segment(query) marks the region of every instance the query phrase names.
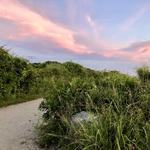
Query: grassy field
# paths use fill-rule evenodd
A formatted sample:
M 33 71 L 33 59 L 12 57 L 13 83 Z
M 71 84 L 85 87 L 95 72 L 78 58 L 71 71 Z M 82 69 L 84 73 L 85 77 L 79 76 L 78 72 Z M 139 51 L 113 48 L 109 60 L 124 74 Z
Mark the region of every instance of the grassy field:
M 16 103 L 38 97 L 44 97 L 44 100 L 39 107 L 43 114 L 43 119 L 37 126 L 37 130 L 39 138 L 39 144 L 43 147 L 47 148 L 51 145 L 55 145 L 56 149 L 63 150 L 150 150 L 150 81 L 150 67 L 142 67 L 137 70 L 137 76 L 135 77 L 124 74 L 117 71 L 95 71 L 84 67 L 78 64 L 71 62 L 61 63 L 49 61 L 42 63 L 31 63 L 26 60 L 10 55 L 2 46 L 0 49 L 0 106 Z M 91 122 L 82 122 L 78 124 L 73 124 L 71 121 L 72 116 L 83 111 L 88 112 L 97 117 Z

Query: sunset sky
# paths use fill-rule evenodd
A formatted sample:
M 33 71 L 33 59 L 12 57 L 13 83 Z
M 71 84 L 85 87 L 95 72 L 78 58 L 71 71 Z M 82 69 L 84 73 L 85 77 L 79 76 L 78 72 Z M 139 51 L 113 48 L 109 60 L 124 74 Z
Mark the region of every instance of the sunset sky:
M 98 69 L 115 69 L 129 73 L 133 73 L 136 67 L 145 63 L 149 63 L 150 59 L 150 0 L 0 0 L 0 45 L 6 45 L 7 48 L 11 49 L 11 52 L 17 55 L 22 56 L 33 61 L 37 61 L 54 60 L 63 62 L 72 60 L 85 66 Z

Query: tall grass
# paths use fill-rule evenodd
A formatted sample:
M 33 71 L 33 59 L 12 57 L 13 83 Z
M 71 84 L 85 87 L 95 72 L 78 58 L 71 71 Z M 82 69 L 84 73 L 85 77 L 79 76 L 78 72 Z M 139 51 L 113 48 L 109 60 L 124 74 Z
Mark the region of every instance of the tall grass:
M 57 145 L 55 149 L 70 150 L 124 150 L 150 150 L 150 123 L 149 125 L 150 117 L 150 113 L 149 102 L 150 104 L 149 84 L 142 81 L 138 78 L 114 72 L 106 73 L 108 72 L 102 72 L 95 78 L 91 77 L 79 78 L 73 78 L 69 81 L 64 81 L 54 82 L 49 94 L 41 104 L 40 108 L 43 112 L 43 122 L 39 126 L 38 130 L 39 136 L 39 141 L 41 145 L 47 147 L 52 144 Z M 71 117 L 75 114 L 82 111 L 92 112 L 96 117 L 92 122 L 82 122 L 78 124 L 73 124 L 71 121 Z
M 142 67 L 137 69 L 137 72 L 139 77 L 143 82 L 150 81 L 150 68 L 148 66 L 144 66 Z

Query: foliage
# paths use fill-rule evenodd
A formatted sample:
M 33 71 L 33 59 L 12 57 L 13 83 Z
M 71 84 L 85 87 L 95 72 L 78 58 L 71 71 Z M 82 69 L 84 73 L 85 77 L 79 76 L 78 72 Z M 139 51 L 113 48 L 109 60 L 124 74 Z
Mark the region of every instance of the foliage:
M 43 63 L 31 63 L 24 59 L 10 55 L 4 47 L 0 47 L 0 106 L 2 106 L 19 102 L 37 97 L 44 97 L 44 101 L 41 103 L 40 108 L 43 113 L 43 117 L 38 127 L 39 142 L 41 146 L 46 147 L 52 144 L 56 144 L 56 149 L 65 150 L 129 150 L 149 150 L 150 144 L 150 95 L 149 91 L 150 87 L 150 70 L 148 66 L 137 69 L 138 77 L 134 77 L 123 74 L 117 71 L 96 71 L 84 67 L 78 64 L 72 62 L 60 63 L 52 61 L 48 61 Z M 96 119 L 91 122 L 84 122 L 77 125 L 71 122 L 71 116 L 82 111 L 90 112 L 96 116 Z
M 38 130 L 39 136 L 39 141 L 41 145 L 47 147 L 52 144 L 57 145 L 55 149 L 70 150 L 76 149 L 81 150 L 118 150 L 125 149 L 129 150 L 136 149 L 149 149 L 150 145 L 149 143 L 150 139 L 150 123 L 149 125 L 150 117 L 150 112 L 149 105 L 150 101 L 149 86 L 144 84 L 137 78 L 122 74 L 118 72 L 107 72 L 103 71 L 105 72 L 101 72 L 97 78 L 87 77 L 86 78 L 74 77 L 69 81 L 60 80 L 59 82 L 52 82 L 53 85 L 44 101 L 41 103 L 40 108 L 43 112 L 43 122 L 39 126 Z M 91 123 L 82 123 L 78 125 L 72 124 L 71 120 L 71 116 L 81 111 L 85 111 L 94 113 L 97 119 Z
M 42 63 L 31 63 L 28 61 L 22 58 L 17 57 L 10 54 L 8 53 L 10 52 L 3 47 L 0 47 L 0 106 L 2 106 L 19 102 L 24 101 L 27 99 L 37 98 L 38 97 L 42 97 L 48 93 L 52 85 L 51 82 L 53 79 L 54 81 L 61 80 L 71 80 L 72 77 L 78 76 L 91 76 L 92 74 L 96 76 L 98 74 L 93 71 L 89 69 L 87 69 L 75 63 L 71 62 L 67 62 L 63 64 L 60 63 L 55 61 L 49 61 Z
M 14 57 L 8 54 L 8 53 L 2 46 L 0 49 L 0 58 L 1 56 L 0 63 L 0 98 L 2 99 L 1 101 L 5 99 L 12 98 L 10 97 L 15 97 L 18 92 L 20 91 L 21 85 L 21 81 L 25 79 L 23 78 L 26 78 L 28 70 L 29 70 L 29 66 L 28 61 L 25 60 L 21 58 Z
M 145 82 L 148 81 L 150 81 L 150 68 L 148 66 L 144 66 L 140 68 L 138 68 L 137 72 L 140 79 Z

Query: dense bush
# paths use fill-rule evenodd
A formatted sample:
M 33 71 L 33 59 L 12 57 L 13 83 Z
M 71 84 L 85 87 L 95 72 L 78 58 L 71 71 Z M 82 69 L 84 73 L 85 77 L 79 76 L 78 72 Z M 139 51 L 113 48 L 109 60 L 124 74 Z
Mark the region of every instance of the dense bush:
M 24 101 L 30 99 L 36 98 L 38 97 L 42 97 L 50 87 L 51 86 L 50 82 L 52 78 L 52 77 L 57 78 L 57 79 L 68 75 L 67 69 L 65 69 L 65 67 L 59 63 L 55 62 L 35 63 L 33 64 L 26 60 L 22 58 L 16 57 L 8 53 L 8 52 L 4 47 L 0 47 L 0 106 L 2 106 L 15 103 Z
M 8 52 L 4 47 L 0 47 L 0 106 L 11 104 L 24 101 L 30 99 L 36 98 L 38 97 L 42 97 L 48 93 L 51 88 L 52 84 L 50 84 L 54 81 L 55 82 L 59 80 L 66 80 L 70 81 L 73 77 L 81 77 L 93 76 L 93 77 L 98 75 L 99 74 L 94 71 L 83 67 L 82 66 L 72 62 L 67 62 L 63 64 L 60 63 L 55 61 L 49 61 L 42 63 L 31 63 L 28 61 L 22 58 L 17 57 L 10 54 Z
M 43 112 L 43 121 L 38 127 L 40 144 L 47 147 L 52 144 L 56 144 L 58 149 L 71 150 L 76 149 L 80 150 L 84 149 L 91 150 L 109 150 L 107 149 L 113 150 L 130 149 L 128 150 L 137 149 L 149 149 L 150 145 L 149 143 L 150 139 L 150 123 L 149 125 L 150 117 L 150 111 L 149 106 L 150 100 L 149 87 L 142 84 L 136 77 L 132 77 L 116 72 L 102 72 L 96 79 L 90 78 L 73 78 L 69 81 L 54 82 L 49 94 L 41 104 L 40 108 Z M 91 123 L 83 123 L 76 125 L 71 123 L 71 116 L 81 111 L 85 111 L 93 113 L 98 118 Z
M 86 71 L 85 68 L 78 64 L 71 62 L 66 62 L 62 65 L 66 66 L 64 67 L 68 69 L 68 71 L 73 75 L 71 76 L 76 76 L 80 75 L 84 77 L 86 75 Z
M 27 81 L 26 79 L 28 75 L 30 66 L 28 61 L 25 60 L 21 58 L 15 57 L 14 57 L 7 52 L 2 46 L 0 49 L 0 95 L 1 101 L 4 100 L 11 98 L 13 99 L 13 97 L 17 97 L 17 94 L 20 93 L 21 90 L 24 91 L 28 90 L 26 86 L 26 88 L 22 87 L 25 85 L 21 84 L 21 82 L 26 80 L 26 83 L 29 82 L 33 81 L 32 79 L 29 81 Z
M 150 81 L 150 68 L 147 66 L 143 66 L 145 67 L 138 68 L 137 71 L 139 77 L 142 81 L 147 82 L 145 81 Z

